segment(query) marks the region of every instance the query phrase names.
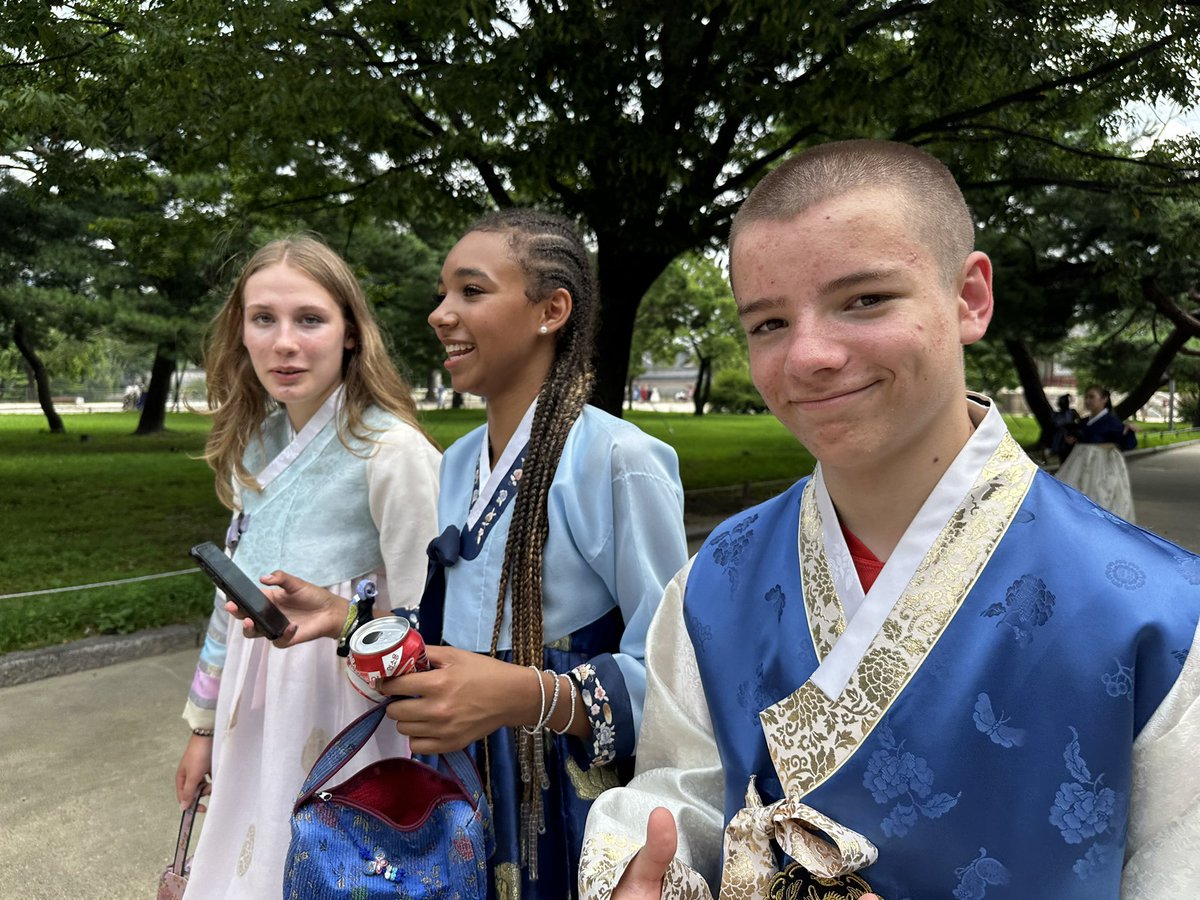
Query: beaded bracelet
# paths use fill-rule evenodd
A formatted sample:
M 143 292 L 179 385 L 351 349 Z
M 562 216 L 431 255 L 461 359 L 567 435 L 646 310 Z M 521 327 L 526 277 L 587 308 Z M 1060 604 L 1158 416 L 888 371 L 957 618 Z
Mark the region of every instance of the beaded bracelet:
M 562 730 L 550 728 L 554 733 L 558 735 L 566 734 L 570 729 L 576 714 L 576 707 L 578 694 L 574 679 L 568 674 L 555 677 L 559 678 L 566 678 L 569 689 L 570 715 Z
M 192 730 L 193 735 L 203 737 L 210 737 L 214 736 L 214 729 L 194 728 Z

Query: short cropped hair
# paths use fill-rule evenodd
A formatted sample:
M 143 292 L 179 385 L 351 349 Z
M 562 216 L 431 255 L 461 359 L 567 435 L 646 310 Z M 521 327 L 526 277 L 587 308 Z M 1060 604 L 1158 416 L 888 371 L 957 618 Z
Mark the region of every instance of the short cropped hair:
M 731 252 L 739 234 L 747 227 L 760 221 L 789 222 L 814 205 L 858 189 L 882 189 L 901 194 L 913 218 L 914 232 L 934 251 L 947 282 L 955 282 L 964 259 L 974 250 L 974 223 L 960 189 L 946 166 L 928 153 L 903 143 L 877 140 L 851 140 L 817 145 L 781 163 L 758 183 L 733 218 L 729 241 Z

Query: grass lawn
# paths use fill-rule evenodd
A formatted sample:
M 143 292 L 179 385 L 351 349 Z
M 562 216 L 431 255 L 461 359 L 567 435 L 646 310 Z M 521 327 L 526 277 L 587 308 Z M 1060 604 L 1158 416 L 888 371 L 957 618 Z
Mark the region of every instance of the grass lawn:
M 215 499 L 211 472 L 200 458 L 209 420 L 194 414 L 168 414 L 166 434 L 137 438 L 135 413 L 68 415 L 66 435 L 50 435 L 40 415 L 0 415 L 0 595 L 96 583 L 193 568 L 186 550 L 199 541 L 222 539 L 229 516 Z M 731 513 L 811 471 L 813 460 L 772 416 L 693 415 L 637 411 L 626 415 L 640 428 L 677 448 L 689 512 Z M 208 579 L 197 573 L 121 585 L 22 598 L 0 599 L 0 653 L 66 641 L 93 634 L 120 633 L 202 619 L 212 606 Z M 423 413 L 426 426 L 443 447 L 483 422 L 482 410 L 443 410 Z M 1013 435 L 1025 446 L 1036 444 L 1037 426 L 1029 417 L 1008 418 Z M 1162 441 L 1145 425 L 1140 441 L 1145 446 Z M 743 487 L 767 482 L 761 489 Z

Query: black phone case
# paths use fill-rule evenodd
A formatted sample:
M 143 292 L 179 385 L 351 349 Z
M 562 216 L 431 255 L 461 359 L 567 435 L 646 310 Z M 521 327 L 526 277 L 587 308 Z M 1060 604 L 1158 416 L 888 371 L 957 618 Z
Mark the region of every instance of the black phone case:
M 251 618 L 259 632 L 273 640 L 279 637 L 290 623 L 287 618 L 254 583 L 218 546 L 210 541 L 192 547 L 188 554 L 196 559 L 203 571 L 223 593 Z

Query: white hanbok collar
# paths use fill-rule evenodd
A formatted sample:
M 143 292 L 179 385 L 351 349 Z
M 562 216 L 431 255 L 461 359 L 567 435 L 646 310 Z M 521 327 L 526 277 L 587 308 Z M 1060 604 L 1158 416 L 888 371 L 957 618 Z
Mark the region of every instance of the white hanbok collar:
M 524 414 L 515 431 L 499 457 L 494 468 L 491 466 L 489 448 L 490 443 L 489 432 L 485 429 L 478 458 L 476 480 L 477 489 L 467 519 L 467 530 L 473 528 L 484 511 L 496 490 L 506 477 L 516 458 L 529 441 L 537 401 L 536 397 Z
M 1105 416 L 1109 414 L 1108 408 L 1106 407 L 1096 414 L 1087 420 L 1087 424 L 1091 425 L 1098 421 Z
M 931 493 L 903 535 L 869 591 L 865 595 L 819 466 L 813 476 L 815 494 L 821 518 L 824 550 L 847 623 L 845 630 L 810 679 L 830 698 L 839 696 L 936 539 L 965 498 L 1008 430 L 998 409 L 983 398 L 968 396 L 969 411 L 976 429 Z
M 287 423 L 289 443 L 263 470 L 256 478 L 260 489 L 264 489 L 293 463 L 324 428 L 341 410 L 344 398 L 344 384 L 339 384 L 322 405 L 297 434 L 288 418 Z

